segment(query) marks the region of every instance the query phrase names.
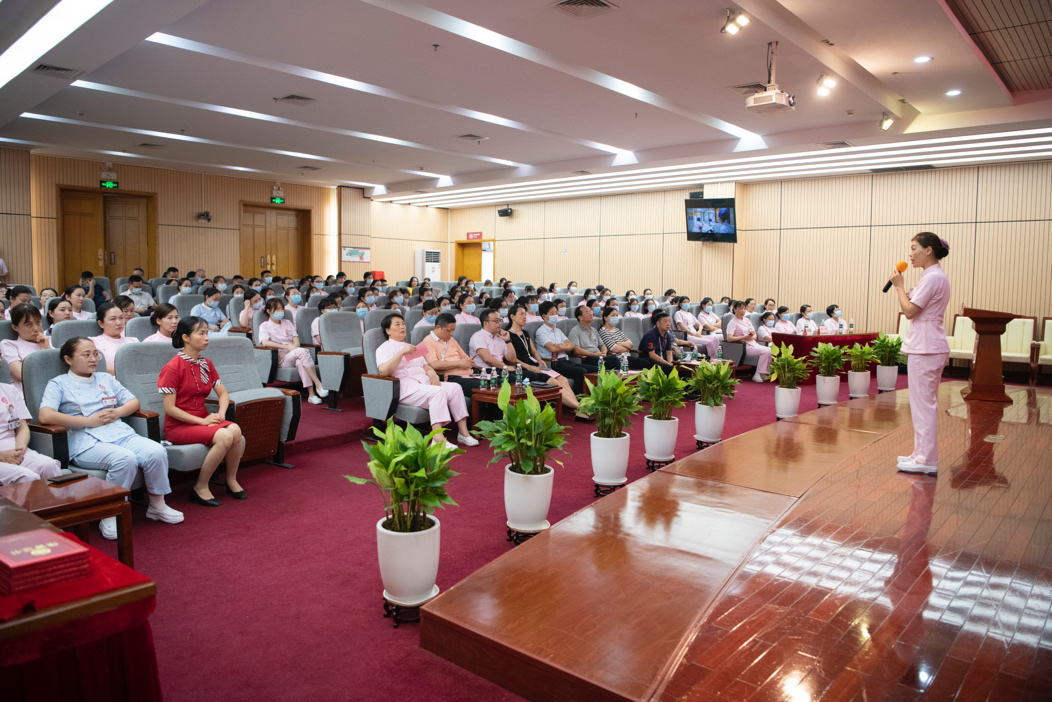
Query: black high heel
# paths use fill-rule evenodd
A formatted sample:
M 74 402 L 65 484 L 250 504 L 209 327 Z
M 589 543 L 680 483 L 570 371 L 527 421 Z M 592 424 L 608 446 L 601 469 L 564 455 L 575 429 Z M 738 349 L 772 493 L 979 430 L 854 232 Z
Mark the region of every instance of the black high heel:
M 221 506 L 221 502 L 214 497 L 210 499 L 206 499 L 201 497 L 193 487 L 190 494 L 190 501 L 193 503 L 210 507 L 216 507 Z
M 247 492 L 243 489 L 239 491 L 234 491 L 227 485 L 227 490 L 229 495 L 235 499 L 239 500 L 243 500 L 247 499 Z

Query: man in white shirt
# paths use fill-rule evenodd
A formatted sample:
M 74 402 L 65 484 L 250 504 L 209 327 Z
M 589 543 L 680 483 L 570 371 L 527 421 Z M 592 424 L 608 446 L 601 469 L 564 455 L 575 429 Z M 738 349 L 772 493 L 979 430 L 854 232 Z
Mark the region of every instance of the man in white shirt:
M 136 315 L 141 315 L 147 313 L 155 304 L 154 298 L 147 292 L 143 288 L 143 279 L 141 275 L 131 275 L 129 279 L 127 290 L 122 294 L 132 300 L 134 304 L 134 311 Z

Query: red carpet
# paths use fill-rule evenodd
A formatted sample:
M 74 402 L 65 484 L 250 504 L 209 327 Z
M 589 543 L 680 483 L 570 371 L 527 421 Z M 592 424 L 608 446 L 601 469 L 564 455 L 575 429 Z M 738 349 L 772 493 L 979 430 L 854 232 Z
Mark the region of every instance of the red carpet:
M 396 631 L 384 617 L 375 547 L 375 525 L 381 515 L 381 498 L 372 486 L 353 486 L 342 478 L 343 473 L 366 475 L 364 450 L 356 442 L 296 454 L 294 471 L 259 464 L 246 467 L 240 478 L 251 497 L 243 503 L 224 497 L 222 488 L 215 490 L 224 506 L 210 509 L 188 504 L 189 475 L 176 485 L 171 504 L 188 515 L 185 523 L 173 526 L 146 520 L 142 507 L 134 506 L 136 567 L 158 583 L 158 609 L 152 620 L 166 700 L 259 700 L 282 699 L 337 700 L 502 700 L 516 697 L 418 647 L 418 625 L 406 624 Z M 459 475 L 448 488 L 460 506 L 439 511 L 443 534 L 439 585 L 445 589 L 513 547 L 505 540 L 501 465 L 485 466 L 491 455 L 485 442 L 454 461 Z M 567 420 L 570 436 L 565 469 L 558 471 L 549 519 L 554 523 L 593 501 L 588 439 L 592 427 Z M 730 402 L 724 439 L 774 421 L 773 385 L 743 382 L 737 398 Z M 324 439 L 323 429 L 343 440 L 367 424 L 360 406 L 348 401 L 341 405 L 355 409 L 339 414 L 307 406 L 299 443 Z M 645 476 L 641 416 L 631 428 L 630 481 Z M 680 410 L 678 457 L 694 452 L 692 404 Z M 816 408 L 814 386 L 804 388 L 801 412 Z M 115 556 L 116 548 L 93 531 L 92 543 Z M 841 400 L 847 400 L 847 387 L 842 383 Z

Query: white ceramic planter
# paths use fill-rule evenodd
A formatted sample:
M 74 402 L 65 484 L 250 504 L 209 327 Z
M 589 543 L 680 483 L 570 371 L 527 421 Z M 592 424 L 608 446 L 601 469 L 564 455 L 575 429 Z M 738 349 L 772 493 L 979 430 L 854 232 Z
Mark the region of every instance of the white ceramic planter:
M 834 376 L 830 377 L 822 376 L 816 376 L 816 383 L 817 401 L 820 406 L 837 404 L 840 382 L 840 376 Z
M 590 436 L 591 459 L 593 471 L 593 481 L 599 485 L 621 485 L 627 482 L 627 473 L 629 457 L 630 436 L 625 432 L 621 437 L 611 439 L 598 437 L 595 431 Z
M 710 443 L 719 442 L 724 427 L 727 408 L 726 404 L 715 407 L 710 407 L 699 402 L 695 404 L 695 440 Z
M 435 524 L 425 531 L 406 533 L 392 532 L 381 527 L 386 517 L 378 521 L 376 527 L 379 564 L 385 599 L 396 604 L 414 606 L 425 602 L 438 594 L 439 589 L 436 583 L 439 563 L 440 545 L 440 521 L 433 516 L 429 517 Z
M 895 390 L 897 381 L 898 371 L 898 366 L 888 366 L 878 365 L 876 370 L 877 376 L 877 386 L 879 391 L 888 391 Z
M 650 460 L 659 461 L 672 460 L 674 456 L 676 443 L 678 438 L 678 431 L 679 419 L 674 417 L 668 420 L 657 420 L 648 415 L 644 419 L 644 441 L 645 457 Z
M 863 372 L 848 371 L 849 397 L 855 398 L 868 396 L 871 380 L 871 375 L 868 370 Z
M 775 402 L 776 416 L 780 419 L 796 416 L 798 413 L 801 395 L 801 388 L 788 389 L 780 387 L 775 387 Z
M 543 530 L 551 526 L 546 519 L 550 505 L 554 478 L 554 472 L 549 465 L 547 473 L 527 475 L 513 472 L 508 464 L 505 469 L 504 500 L 508 526 L 514 530 L 528 532 Z

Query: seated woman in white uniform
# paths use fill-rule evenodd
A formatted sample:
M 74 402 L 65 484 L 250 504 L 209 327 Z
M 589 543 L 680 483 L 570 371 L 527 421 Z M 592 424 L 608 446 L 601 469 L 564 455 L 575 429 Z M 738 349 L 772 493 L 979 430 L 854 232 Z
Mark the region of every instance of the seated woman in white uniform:
M 337 312 L 341 305 L 339 296 L 328 296 L 318 304 L 319 316 L 312 321 L 310 330 L 312 342 L 321 346 L 320 333 L 320 321 L 323 315 Z
M 4 319 L 11 319 L 11 314 L 14 307 L 20 304 L 30 304 L 32 297 L 32 289 L 22 285 L 17 285 L 7 290 L 8 306 L 4 313 Z
M 71 303 L 72 309 L 72 318 L 76 320 L 83 320 L 94 319 L 95 315 L 91 312 L 83 309 L 86 298 L 86 293 L 83 287 L 78 285 L 74 285 L 67 288 L 64 292 L 63 297 Z
M 18 335 L 15 340 L 5 339 L 0 342 L 0 353 L 8 365 L 12 384 L 21 391 L 22 385 L 22 367 L 24 358 L 34 352 L 51 348 L 50 339 L 42 332 L 42 318 L 39 310 L 31 304 L 24 303 L 14 306 L 11 311 L 12 330 Z
M 722 335 L 718 333 L 712 333 L 705 335 L 702 322 L 689 311 L 690 303 L 689 295 L 671 298 L 676 310 L 673 314 L 673 321 L 677 330 L 682 332 L 686 332 L 688 341 L 705 350 L 706 355 L 712 358 L 717 357 Z
M 790 334 L 797 334 L 796 326 L 791 321 L 788 307 L 784 306 L 780 306 L 777 311 L 778 320 L 775 325 L 773 331 L 777 333 Z
M 381 328 L 387 341 L 380 345 L 376 352 L 376 361 L 379 374 L 400 379 L 400 403 L 428 409 L 433 430 L 443 428 L 452 420 L 456 422 L 458 429 L 458 442 L 475 446 L 476 441 L 470 434 L 467 424 L 468 413 L 463 390 L 457 383 L 441 382 L 436 372 L 428 366 L 422 354 L 414 357 L 417 351 L 417 346 L 406 343 L 407 331 L 404 321 L 400 315 L 389 315 L 382 320 Z M 442 440 L 442 435 L 436 435 L 435 442 Z M 452 449 L 457 447 L 446 442 Z
M 730 321 L 726 330 L 726 341 L 744 343 L 745 347 L 745 357 L 756 362 L 756 371 L 753 377 L 753 382 L 763 383 L 770 367 L 772 356 L 771 349 L 757 342 L 757 335 L 750 321 L 744 318 L 746 307 L 745 301 L 734 301 L 732 309 L 734 316 Z
M 826 309 L 826 313 L 828 317 L 822 324 L 822 334 L 837 334 L 846 332 L 846 325 L 842 317 L 842 311 L 837 304 L 831 304 Z
M 776 322 L 775 312 L 765 311 L 761 315 L 759 328 L 757 330 L 757 342 L 761 344 L 770 345 L 773 339 L 772 335 Z
M 163 496 L 171 492 L 168 474 L 168 456 L 163 446 L 138 434 L 121 419 L 140 410 L 139 400 L 110 374 L 97 372 L 100 355 L 90 338 L 75 337 L 62 344 L 60 355 L 70 369 L 68 373 L 51 379 L 44 390 L 39 413 L 41 424 L 57 424 L 67 428 L 70 462 L 83 468 L 106 471 L 106 480 L 131 490 L 138 470 L 142 469 L 149 499 L 148 518 L 172 524 L 183 522 L 183 514 L 167 506 Z M 106 539 L 117 539 L 116 517 L 109 517 L 100 521 L 100 530 Z
M 285 308 L 286 318 L 295 324 L 296 315 L 304 302 L 304 297 L 299 290 L 294 287 L 290 287 L 285 290 L 283 295 L 285 302 Z
M 172 344 L 172 339 L 180 318 L 176 307 L 168 303 L 160 303 L 154 307 L 150 317 L 150 323 L 156 329 L 155 333 L 143 340 L 143 342 Z
M 124 333 L 126 324 L 126 319 L 120 309 L 113 302 L 107 302 L 100 306 L 96 313 L 97 322 L 103 334 L 90 338 L 96 347 L 106 360 L 106 372 L 112 375 L 116 375 L 115 357 L 118 349 L 122 346 L 132 343 L 140 343 L 136 337 L 126 337 Z
M 813 315 L 813 311 L 810 305 L 805 304 L 800 307 L 801 317 L 797 320 L 796 327 L 796 333 L 802 335 L 812 335 L 817 334 L 818 326 L 812 319 Z
M 642 311 L 642 307 L 638 298 L 633 296 L 634 297 L 629 298 L 628 303 L 629 307 L 624 316 L 629 317 L 642 318 L 648 315 Z
M 38 453 L 28 448 L 30 433 L 27 421 L 31 420 L 31 416 L 25 404 L 21 389 L 13 385 L 0 383 L 0 406 L 4 407 L 0 421 L 0 486 L 58 476 L 61 471 L 61 464 L 56 460 Z
M 772 298 L 767 298 L 764 302 L 764 311 L 776 312 L 777 307 L 776 306 L 776 301 Z
M 68 321 L 73 319 L 73 311 L 71 302 L 63 297 L 55 297 L 50 300 L 46 307 L 46 314 L 48 326 L 44 334 L 50 338 L 54 327 L 58 323 L 64 321 Z
M 227 332 L 232 326 L 224 311 L 220 309 L 220 302 L 221 294 L 219 290 L 213 287 L 203 289 L 204 301 L 194 306 L 191 311 L 191 316 L 195 316 L 205 320 L 207 324 L 210 336 L 225 336 Z
M 261 293 L 252 288 L 245 290 L 244 301 L 244 306 L 239 316 L 239 326 L 246 329 L 250 332 L 253 330 L 254 316 L 256 312 L 263 309 L 264 299 Z

